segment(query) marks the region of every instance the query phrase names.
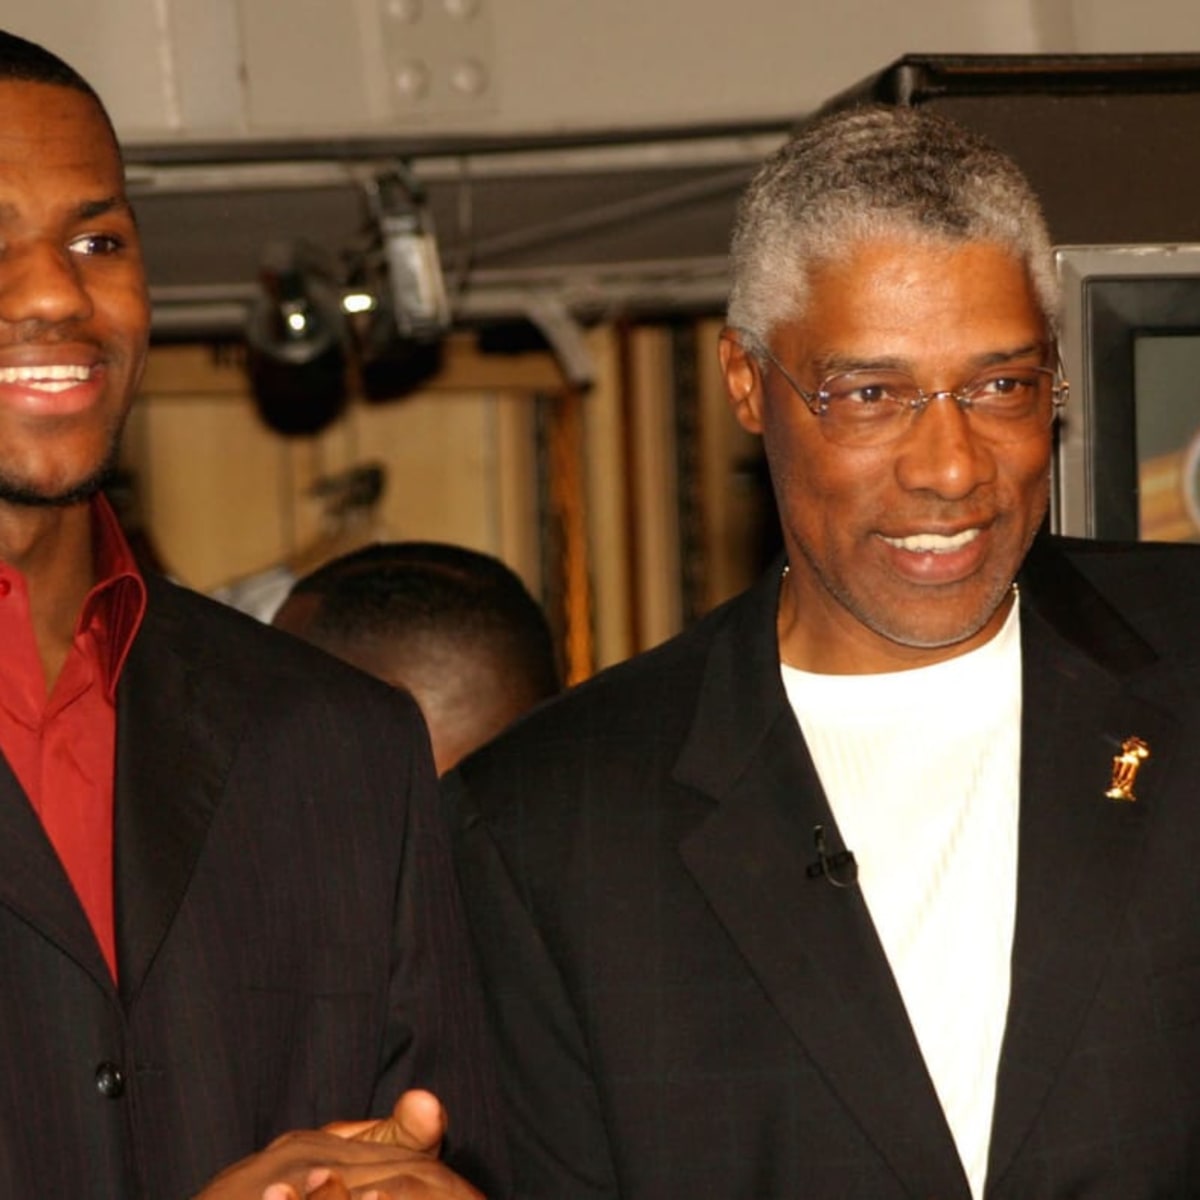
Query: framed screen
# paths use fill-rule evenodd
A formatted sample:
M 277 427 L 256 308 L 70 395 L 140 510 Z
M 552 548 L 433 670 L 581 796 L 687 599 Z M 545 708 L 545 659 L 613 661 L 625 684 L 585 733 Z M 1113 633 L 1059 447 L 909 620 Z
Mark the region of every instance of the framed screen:
M 1200 245 L 1061 247 L 1056 254 L 1063 291 L 1063 316 L 1059 342 L 1064 371 L 1071 384 L 1071 399 L 1059 427 L 1051 521 L 1060 533 L 1107 538 L 1200 541 Z

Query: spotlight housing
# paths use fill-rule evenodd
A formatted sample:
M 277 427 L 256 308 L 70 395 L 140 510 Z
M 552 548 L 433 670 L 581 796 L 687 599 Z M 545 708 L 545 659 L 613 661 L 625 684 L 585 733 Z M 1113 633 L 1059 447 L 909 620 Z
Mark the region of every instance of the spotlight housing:
M 260 293 L 251 307 L 245 330 L 248 371 L 259 415 L 270 428 L 285 435 L 300 436 L 318 433 L 338 418 L 346 403 L 346 375 L 345 330 L 340 291 L 318 253 L 298 242 L 278 241 L 265 246 L 260 262 Z

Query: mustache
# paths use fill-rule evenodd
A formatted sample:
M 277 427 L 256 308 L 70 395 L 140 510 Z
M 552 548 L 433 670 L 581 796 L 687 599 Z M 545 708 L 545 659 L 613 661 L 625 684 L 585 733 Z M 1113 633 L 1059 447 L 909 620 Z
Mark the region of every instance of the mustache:
M 27 318 L 21 322 L 0 322 L 0 349 L 35 346 L 54 347 L 67 344 L 82 345 L 99 348 L 104 344 L 103 340 L 87 330 L 86 323 L 76 318 L 60 321 L 48 321 L 35 318 Z

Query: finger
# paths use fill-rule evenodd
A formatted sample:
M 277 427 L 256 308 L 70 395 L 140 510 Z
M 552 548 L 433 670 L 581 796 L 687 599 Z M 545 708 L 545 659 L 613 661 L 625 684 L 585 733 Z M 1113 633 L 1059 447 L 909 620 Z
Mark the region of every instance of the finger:
M 306 1200 L 350 1200 L 350 1193 L 341 1178 L 328 1168 L 322 1167 L 310 1170 L 305 1180 L 303 1195 Z M 300 1200 L 298 1193 L 291 1185 L 284 1183 L 273 1183 L 264 1190 L 261 1200 Z
M 337 1121 L 329 1123 L 321 1127 L 323 1132 L 329 1133 L 347 1140 L 365 1140 L 362 1135 L 380 1123 L 378 1119 L 355 1121 Z
M 404 1131 L 412 1148 L 438 1153 L 448 1125 L 447 1115 L 440 1101 L 433 1093 L 420 1089 L 410 1089 L 402 1094 L 393 1109 L 392 1117 Z
M 431 1157 L 438 1157 L 447 1126 L 447 1116 L 439 1100 L 431 1093 L 417 1088 L 404 1092 L 397 1101 L 390 1117 L 374 1122 L 349 1122 L 329 1127 L 331 1131 L 353 1140 L 383 1143 L 403 1148 Z
M 350 1200 L 350 1191 L 340 1177 L 327 1168 L 318 1168 L 310 1172 L 306 1180 L 305 1193 L 306 1200 Z

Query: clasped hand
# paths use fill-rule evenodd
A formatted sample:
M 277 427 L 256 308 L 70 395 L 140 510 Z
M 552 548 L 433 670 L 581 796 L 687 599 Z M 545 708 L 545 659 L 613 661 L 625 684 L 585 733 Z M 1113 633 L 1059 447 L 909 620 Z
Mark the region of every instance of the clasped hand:
M 473 1200 L 485 1200 L 477 1190 L 439 1161 L 448 1118 L 440 1102 L 429 1092 L 414 1090 L 402 1094 L 389 1117 L 376 1120 L 332 1123 L 319 1130 L 291 1132 L 280 1137 L 263 1150 L 223 1171 L 195 1200 L 389 1200 Z

